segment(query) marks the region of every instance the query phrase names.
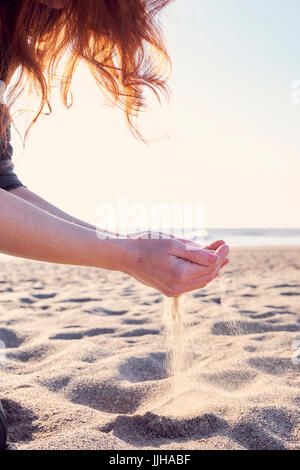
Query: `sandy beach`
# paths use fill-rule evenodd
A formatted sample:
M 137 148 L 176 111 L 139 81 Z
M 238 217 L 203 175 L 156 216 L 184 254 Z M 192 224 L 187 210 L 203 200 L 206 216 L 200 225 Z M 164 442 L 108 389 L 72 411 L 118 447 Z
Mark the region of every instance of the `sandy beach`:
M 300 248 L 271 248 L 239 249 L 232 249 L 231 262 L 220 279 L 215 281 L 205 289 L 189 295 L 188 315 L 190 322 L 190 339 L 195 359 L 180 396 L 174 396 L 171 379 L 166 376 L 166 343 L 163 331 L 163 299 L 159 293 L 141 285 L 125 275 L 93 269 L 54 265 L 21 260 L 12 261 L 0 260 L 0 339 L 6 343 L 6 360 L 0 367 L 0 395 L 8 416 L 10 449 L 246 449 L 300 449 L 300 360 L 296 353 L 300 347 Z

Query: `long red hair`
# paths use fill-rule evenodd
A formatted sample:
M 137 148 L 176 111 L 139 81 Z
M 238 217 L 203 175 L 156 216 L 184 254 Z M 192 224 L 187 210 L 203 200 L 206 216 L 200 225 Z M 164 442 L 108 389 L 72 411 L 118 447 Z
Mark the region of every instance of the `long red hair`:
M 129 128 L 136 137 L 145 141 L 137 127 L 137 119 L 139 112 L 147 108 L 144 95 L 145 87 L 151 88 L 160 102 L 160 92 L 166 97 L 170 96 L 167 81 L 171 67 L 171 62 L 166 49 L 161 24 L 157 21 L 158 13 L 172 0 L 63 0 L 64 8 L 54 9 L 41 3 L 37 0 L 12 0 L 0 3 L 0 37 L 1 51 L 0 76 L 4 81 L 11 67 L 20 66 L 20 74 L 16 84 L 11 89 L 8 98 L 8 107 L 1 106 L 1 114 L 6 114 L 5 119 L 0 121 L 0 137 L 6 144 L 6 128 L 11 122 L 10 109 L 25 88 L 38 92 L 40 103 L 35 116 L 25 134 L 25 141 L 29 130 L 47 106 L 51 114 L 50 93 L 54 79 L 57 84 L 57 69 L 63 58 L 66 58 L 63 72 L 59 79 L 62 99 L 66 107 L 72 106 L 72 95 L 70 87 L 75 69 L 81 60 L 87 63 L 97 83 L 111 103 L 124 111 Z

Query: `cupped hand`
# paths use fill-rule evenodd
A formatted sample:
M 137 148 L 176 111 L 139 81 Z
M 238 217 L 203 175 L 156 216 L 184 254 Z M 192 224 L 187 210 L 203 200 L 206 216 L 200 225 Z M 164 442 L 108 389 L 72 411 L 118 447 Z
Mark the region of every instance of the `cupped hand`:
M 152 232 L 147 232 L 133 237 L 134 239 L 128 241 L 131 245 L 131 250 L 129 250 L 129 255 L 122 270 L 144 284 L 158 290 L 168 297 L 174 297 L 184 293 L 205 287 L 210 282 L 217 277 L 221 268 L 229 262 L 227 258 L 229 251 L 229 247 L 222 241 L 215 242 L 208 247 L 203 248 L 196 244 L 174 238 L 157 238 L 157 235 Z

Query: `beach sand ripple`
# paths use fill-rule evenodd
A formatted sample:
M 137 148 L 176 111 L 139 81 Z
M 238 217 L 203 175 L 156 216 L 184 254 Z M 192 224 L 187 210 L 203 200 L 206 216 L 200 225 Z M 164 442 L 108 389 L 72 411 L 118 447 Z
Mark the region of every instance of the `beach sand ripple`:
M 193 360 L 183 387 L 176 393 L 167 372 L 167 352 L 164 332 L 162 295 L 121 274 L 92 269 L 62 266 L 19 260 L 0 260 L 0 340 L 6 344 L 6 351 L 0 350 L 0 393 L 8 417 L 10 449 L 263 449 L 300 449 L 300 248 L 232 249 L 232 261 L 220 279 L 200 291 L 190 294 L 188 299 L 189 341 L 193 346 Z

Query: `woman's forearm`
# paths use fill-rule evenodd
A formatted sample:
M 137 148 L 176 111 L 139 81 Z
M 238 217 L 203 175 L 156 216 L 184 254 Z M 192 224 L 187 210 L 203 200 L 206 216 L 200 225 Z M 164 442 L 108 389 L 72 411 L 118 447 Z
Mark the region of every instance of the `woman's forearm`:
M 114 239 L 117 235 L 117 234 L 100 228 L 87 222 L 81 220 L 69 214 L 50 203 L 25 187 L 19 187 L 10 191 L 13 194 L 30 203 L 44 211 L 57 217 L 61 219 L 89 229 L 95 231 L 97 230 L 97 233 L 100 237 L 101 233 L 104 237 L 110 234 Z
M 159 240 L 154 237 L 142 235 L 131 239 L 109 238 L 103 239 L 98 236 L 98 231 L 83 227 L 71 222 L 59 218 L 26 201 L 14 194 L 0 189 L 0 252 L 19 257 L 55 263 L 97 267 L 113 270 L 117 270 L 129 274 L 142 283 L 160 291 L 165 295 L 174 297 L 184 293 L 204 287 L 218 275 L 219 271 L 228 261 L 229 248 L 222 241 L 215 252 L 200 248 L 191 249 L 189 244 L 173 238 Z
M 15 195 L 0 189 L 0 252 L 19 257 L 55 263 L 98 267 L 115 270 L 122 270 L 122 266 L 127 264 L 125 260 L 130 245 L 123 240 L 113 239 L 100 239 L 95 231 L 58 218 L 23 200 Z
M 30 203 L 46 212 L 64 220 L 74 223 L 78 225 L 92 230 L 96 230 L 96 226 L 93 225 L 74 217 L 58 208 L 44 199 L 39 196 L 31 191 L 27 188 L 23 187 L 19 187 L 12 190 L 11 193 L 17 196 Z

